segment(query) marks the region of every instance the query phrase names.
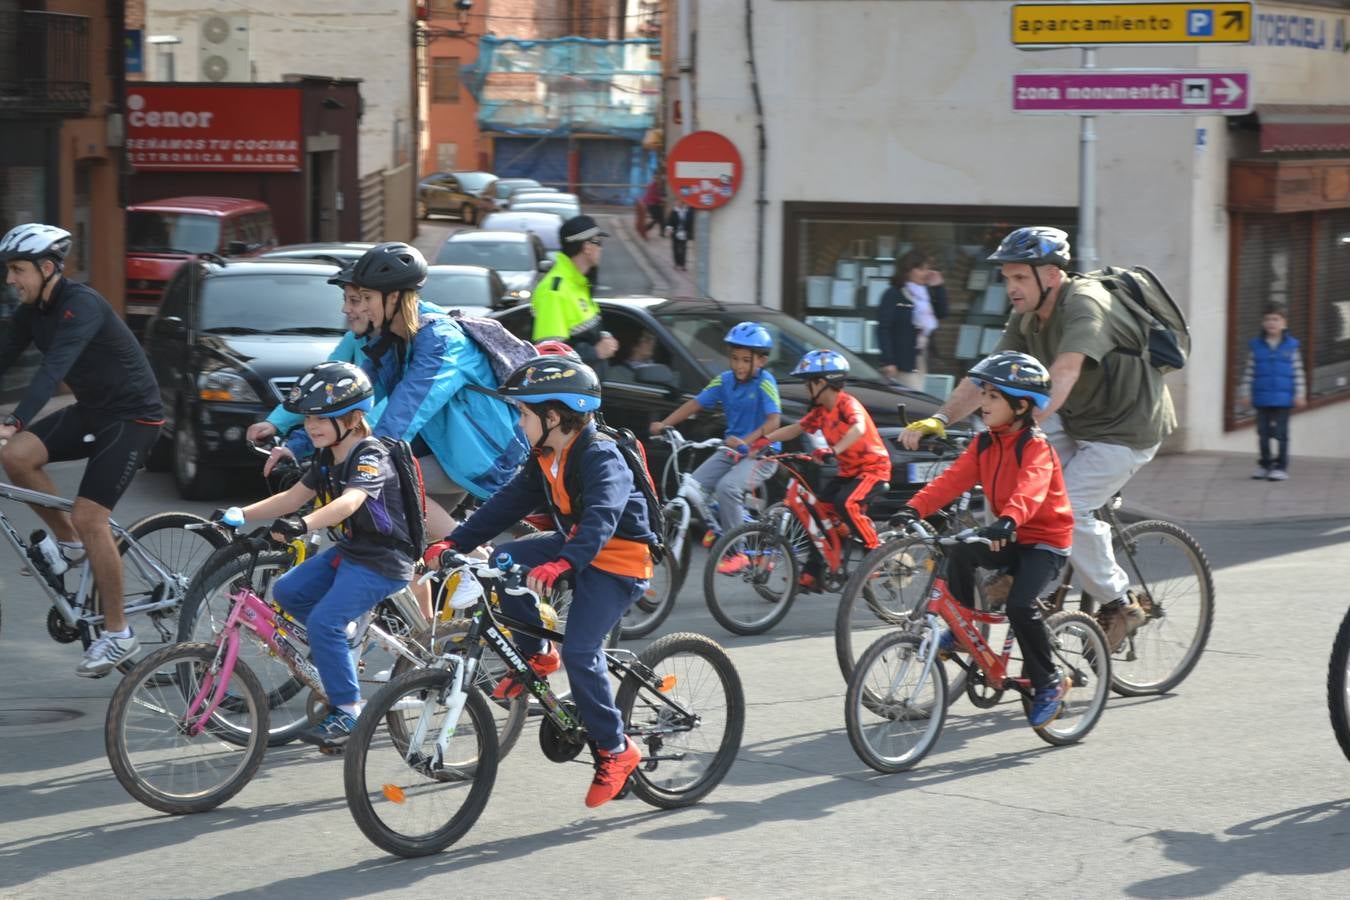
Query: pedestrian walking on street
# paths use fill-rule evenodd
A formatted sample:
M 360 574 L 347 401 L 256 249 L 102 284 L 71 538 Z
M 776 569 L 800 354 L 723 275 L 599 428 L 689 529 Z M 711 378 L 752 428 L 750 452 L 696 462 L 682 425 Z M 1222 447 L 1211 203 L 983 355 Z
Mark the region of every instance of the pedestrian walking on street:
M 1266 306 L 1262 321 L 1262 333 L 1249 340 L 1249 351 L 1238 394 L 1240 403 L 1249 403 L 1256 409 L 1259 458 L 1258 466 L 1251 478 L 1260 480 L 1283 481 L 1288 479 L 1288 428 L 1290 409 L 1306 407 L 1306 384 L 1300 351 L 1300 342 L 1288 333 L 1286 306 L 1272 302 Z M 1272 456 L 1270 444 L 1272 440 L 1277 444 L 1277 453 Z
M 672 241 L 672 249 L 675 268 L 682 271 L 686 270 L 687 245 L 694 235 L 694 212 L 682 200 L 677 202 L 675 207 L 670 213 L 666 221 L 666 234 L 670 236 Z
M 649 230 L 653 227 L 661 228 L 664 223 L 664 182 L 660 168 L 653 175 L 645 189 L 640 202 L 646 211 L 646 219 L 641 223 L 640 231 L 642 238 L 647 239 Z

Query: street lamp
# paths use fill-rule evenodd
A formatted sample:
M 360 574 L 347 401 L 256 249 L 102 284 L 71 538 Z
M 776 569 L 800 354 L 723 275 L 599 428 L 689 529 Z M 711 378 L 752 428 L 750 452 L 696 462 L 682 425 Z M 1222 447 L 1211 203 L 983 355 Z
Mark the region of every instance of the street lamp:
M 159 47 L 160 65 L 167 76 L 164 80 L 170 82 L 176 81 L 175 72 L 175 62 L 173 47 L 182 43 L 181 38 L 175 35 L 152 35 L 146 38 L 147 43 Z

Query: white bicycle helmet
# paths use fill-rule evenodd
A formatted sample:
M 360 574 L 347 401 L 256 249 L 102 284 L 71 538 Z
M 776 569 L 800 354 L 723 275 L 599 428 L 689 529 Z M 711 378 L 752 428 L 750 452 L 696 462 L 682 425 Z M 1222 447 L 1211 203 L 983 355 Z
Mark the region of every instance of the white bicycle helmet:
M 71 233 L 58 227 L 39 223 L 30 223 L 13 227 L 0 241 L 0 262 L 23 260 L 35 262 L 45 259 L 52 259 L 60 267 L 71 248 Z

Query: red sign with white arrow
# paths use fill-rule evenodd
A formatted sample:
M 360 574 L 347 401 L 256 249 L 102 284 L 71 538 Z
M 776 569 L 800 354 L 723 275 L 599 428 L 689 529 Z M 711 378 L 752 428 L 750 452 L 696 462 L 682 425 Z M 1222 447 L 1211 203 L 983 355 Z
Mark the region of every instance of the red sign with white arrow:
M 1242 71 L 1120 69 L 1078 69 L 1074 70 L 1045 70 L 1014 74 L 1013 106 L 1014 112 L 1047 114 L 1064 113 L 1084 115 L 1107 114 L 1180 115 L 1240 115 L 1252 111 L 1252 101 L 1249 73 Z

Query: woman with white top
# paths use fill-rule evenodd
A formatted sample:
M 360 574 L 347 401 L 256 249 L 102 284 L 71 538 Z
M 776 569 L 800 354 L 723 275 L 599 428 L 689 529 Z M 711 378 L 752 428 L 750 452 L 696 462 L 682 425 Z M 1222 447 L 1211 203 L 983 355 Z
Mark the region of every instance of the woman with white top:
M 922 250 L 915 249 L 905 253 L 898 262 L 892 285 L 882 296 L 878 310 L 879 323 L 878 335 L 881 357 L 881 369 L 888 377 L 916 390 L 922 390 L 927 369 L 928 348 L 933 334 L 947 313 L 947 296 L 941 273 L 932 267 L 932 258 Z

